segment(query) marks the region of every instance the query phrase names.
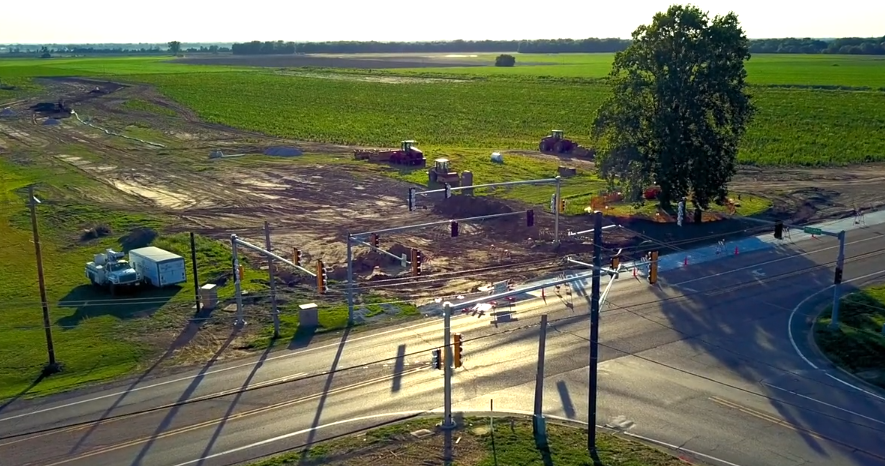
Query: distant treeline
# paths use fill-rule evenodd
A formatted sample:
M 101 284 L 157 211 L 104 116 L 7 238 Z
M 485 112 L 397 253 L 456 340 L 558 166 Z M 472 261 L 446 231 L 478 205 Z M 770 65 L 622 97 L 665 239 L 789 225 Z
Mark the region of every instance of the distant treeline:
M 877 38 L 841 38 L 828 41 L 806 38 L 802 39 L 792 38 L 752 40 L 750 49 L 751 53 L 775 53 L 798 54 L 846 54 L 869 55 L 885 55 L 885 36 Z
M 332 54 L 383 53 L 455 53 L 464 52 L 487 53 L 516 52 L 529 54 L 568 53 L 611 53 L 623 50 L 630 44 L 629 40 L 613 38 L 607 39 L 588 38 L 584 39 L 554 39 L 497 41 L 491 40 L 475 41 L 465 40 L 422 42 L 363 42 L 351 41 L 329 42 L 253 41 L 245 43 L 217 44 L 181 43 L 181 52 L 192 53 L 232 53 L 236 55 L 259 55 L 303 53 L 310 54 L 324 53 Z M 759 39 L 751 41 L 751 53 L 885 55 L 885 36 L 876 38 L 843 38 L 828 40 L 801 38 Z M 137 53 L 156 54 L 168 51 L 168 44 L 46 44 L 49 53 L 62 53 L 79 55 Z M 43 45 L 0 45 L 0 50 L 5 49 L 6 53 L 23 55 L 43 53 Z
M 271 42 L 254 41 L 241 44 L 236 43 L 232 45 L 232 53 L 240 55 L 291 54 L 297 53 L 314 54 L 320 53 L 333 54 L 380 53 L 446 53 L 469 52 L 483 53 L 516 52 L 530 54 L 569 53 L 610 53 L 624 50 L 632 41 L 615 38 L 605 39 L 589 38 L 580 40 L 568 39 L 516 40 L 506 41 L 470 41 L 466 40 L 423 42 L 361 42 L 355 41 L 298 43 L 281 41 Z M 822 53 L 843 54 L 885 55 L 885 36 L 878 38 L 843 38 L 827 41 L 815 39 L 804 39 L 790 38 L 751 40 L 751 53 L 764 53 L 818 54 Z

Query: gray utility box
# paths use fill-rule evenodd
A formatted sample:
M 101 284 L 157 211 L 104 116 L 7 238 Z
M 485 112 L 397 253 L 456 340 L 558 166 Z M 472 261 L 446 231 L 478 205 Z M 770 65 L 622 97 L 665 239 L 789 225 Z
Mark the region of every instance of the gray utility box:
M 187 282 L 185 261 L 183 257 L 173 253 L 156 247 L 150 246 L 129 251 L 129 263 L 147 283 L 159 288 Z

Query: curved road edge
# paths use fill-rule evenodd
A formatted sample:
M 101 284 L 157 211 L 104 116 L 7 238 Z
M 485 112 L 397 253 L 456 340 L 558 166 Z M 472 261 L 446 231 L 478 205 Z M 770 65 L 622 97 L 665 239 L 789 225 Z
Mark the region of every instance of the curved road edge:
M 230 455 L 284 440 L 301 435 L 354 423 L 360 423 L 385 418 L 393 418 L 380 422 L 374 423 L 338 433 L 313 443 L 320 443 L 356 433 L 403 422 L 420 417 L 437 416 L 442 415 L 442 408 L 430 410 L 420 411 L 406 411 L 376 414 L 337 421 L 292 432 L 228 450 L 202 456 L 189 461 L 177 464 L 174 466 L 188 466 L 196 464 L 201 464 L 208 460 Z M 720 466 L 742 466 L 735 463 L 700 452 L 689 449 L 652 438 L 605 426 L 596 425 L 596 429 L 617 435 L 621 435 L 633 440 L 652 444 L 666 449 L 683 461 L 690 464 L 692 458 Z M 464 416 L 487 417 L 502 417 L 511 416 L 532 417 L 533 413 L 521 411 L 469 411 L 454 413 Z M 544 414 L 544 418 L 560 424 L 576 428 L 586 428 L 587 422 L 557 416 Z M 307 447 L 309 443 L 298 446 L 284 449 L 275 454 L 280 454 L 285 452 Z M 256 461 L 269 455 L 262 455 L 255 458 Z
M 844 385 L 881 401 L 885 401 L 885 392 L 837 366 L 819 350 L 814 340 L 813 328 L 818 317 L 826 307 L 818 308 L 832 297 L 825 297 L 825 293 L 833 290 L 833 284 L 808 296 L 797 304 L 790 313 L 788 324 L 788 337 L 793 348 L 800 358 L 813 369 L 820 371 L 828 377 Z M 875 284 L 885 282 L 885 270 L 880 271 L 843 281 L 843 283 L 854 283 L 860 286 Z

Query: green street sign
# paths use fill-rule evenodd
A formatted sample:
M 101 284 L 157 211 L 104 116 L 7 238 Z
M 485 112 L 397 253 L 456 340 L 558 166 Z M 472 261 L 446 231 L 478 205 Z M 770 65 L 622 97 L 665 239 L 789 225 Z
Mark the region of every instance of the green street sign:
M 819 228 L 811 227 L 804 227 L 803 230 L 804 233 L 814 235 L 821 235 L 823 234 L 823 230 Z

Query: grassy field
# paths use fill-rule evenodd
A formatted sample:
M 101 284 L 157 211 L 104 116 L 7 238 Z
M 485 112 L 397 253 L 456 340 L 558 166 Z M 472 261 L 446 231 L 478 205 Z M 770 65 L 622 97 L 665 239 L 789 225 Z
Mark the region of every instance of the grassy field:
M 340 73 L 331 70 L 306 77 L 267 69 L 185 65 L 161 62 L 162 58 L 62 59 L 57 61 L 0 60 L 0 76 L 26 86 L 30 76 L 98 75 L 157 84 L 164 93 L 189 106 L 209 121 L 295 138 L 340 143 L 389 146 L 404 138 L 414 138 L 423 146 L 454 151 L 474 149 L 495 150 L 536 148 L 538 139 L 554 126 L 583 143 L 590 143 L 587 128 L 596 110 L 609 91 L 604 83 L 591 80 L 541 80 L 553 70 L 585 78 L 603 77 L 610 66 L 611 54 L 578 54 L 574 55 L 519 57 L 536 62 L 550 60 L 550 66 L 526 66 L 511 68 L 431 68 L 377 72 L 373 74 L 415 74 L 457 77 L 469 72 L 475 76 L 496 73 L 514 74 L 510 79 L 449 80 L 426 82 L 411 80 L 395 84 L 366 79 L 367 71 Z M 885 93 L 877 91 L 811 89 L 806 86 L 885 87 L 885 61 L 879 57 L 829 56 L 759 56 L 749 62 L 748 70 L 759 112 L 740 149 L 739 161 L 759 165 L 831 165 L 885 160 Z
M 0 268 L 0 299 L 4 304 L 4 317 L 0 327 L 0 401 L 27 391 L 27 397 L 45 395 L 143 370 L 165 350 L 184 343 L 180 338 L 194 313 L 194 297 L 189 234 L 162 234 L 176 220 L 121 204 L 114 210 L 95 207 L 78 194 L 84 192 L 112 198 L 115 190 L 90 180 L 66 164 L 53 164 L 35 157 L 27 168 L 0 160 L 0 262 L 19 266 Z M 125 250 L 151 244 L 184 256 L 189 282 L 166 290 L 145 290 L 134 296 L 113 297 L 88 285 L 84 273 L 84 264 L 103 249 Z M 26 203 L 26 185 L 37 183 L 36 195 L 43 202 L 37 207 L 47 292 L 56 354 L 65 369 L 35 385 L 47 360 L 29 213 Z M 222 243 L 197 235 L 195 243 L 200 283 L 207 283 L 229 273 L 231 261 L 230 250 Z M 322 306 L 320 324 L 323 331 L 341 329 L 347 325 L 347 311 L 337 302 L 312 299 Z M 266 272 L 250 267 L 248 258 L 241 258 L 246 265 L 242 288 L 258 296 L 266 293 Z M 296 337 L 298 320 L 295 308 L 282 306 L 282 341 Z M 97 226 L 107 227 L 109 234 L 100 238 L 84 239 L 83 231 Z M 235 293 L 231 280 L 218 289 L 219 299 L 229 299 Z M 208 323 L 229 327 L 232 316 L 216 313 Z M 271 333 L 243 345 L 255 348 L 271 345 Z M 397 304 L 404 315 L 417 314 L 413 305 Z M 368 311 L 379 314 L 384 310 L 377 304 L 368 304 Z M 381 299 L 369 298 L 372 303 Z
M 473 418 L 465 418 L 453 435 L 459 441 L 454 446 L 455 464 L 462 466 L 491 466 L 495 465 L 520 466 L 583 466 L 594 463 L 586 451 L 587 437 L 585 429 L 548 424 L 549 454 L 542 453 L 534 444 L 531 422 L 518 418 L 495 418 L 492 423 L 489 418 Z M 370 430 L 361 434 L 312 445 L 306 452 L 292 452 L 254 463 L 251 466 L 324 465 L 333 466 L 377 464 L 382 455 L 385 466 L 410 466 L 420 464 L 438 464 L 426 462 L 441 458 L 444 434 L 436 428 L 437 419 L 418 419 Z M 597 446 L 602 463 L 608 466 L 677 466 L 687 464 L 672 455 L 640 443 L 607 433 L 597 433 Z M 428 429 L 433 434 L 419 439 L 410 434 L 421 429 Z
M 832 306 L 820 315 L 815 328 L 815 336 L 818 347 L 830 360 L 852 373 L 885 389 L 885 336 L 882 332 L 885 321 L 885 286 L 881 285 L 872 287 L 844 297 L 841 302 L 839 314 L 840 328 L 836 330 L 830 330 L 826 327 L 831 323 Z

